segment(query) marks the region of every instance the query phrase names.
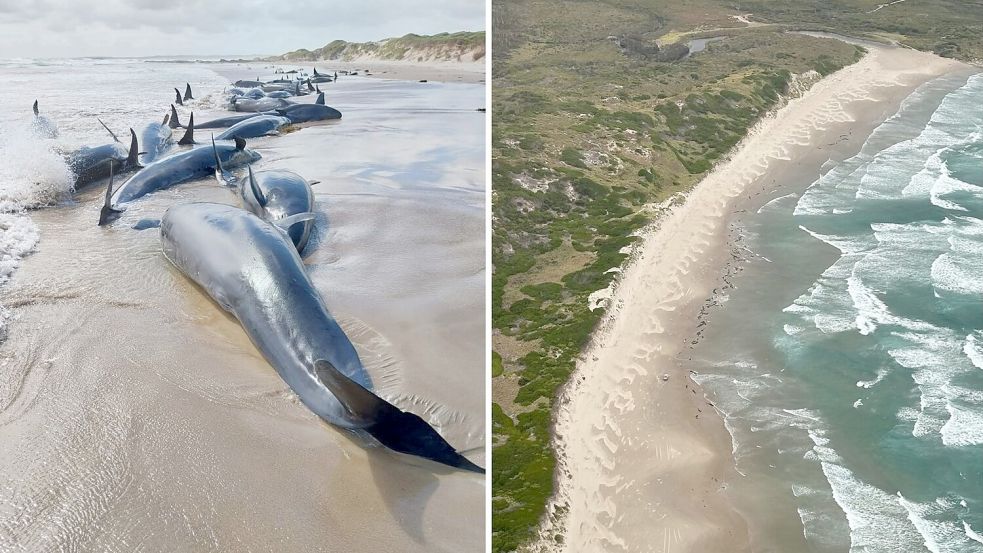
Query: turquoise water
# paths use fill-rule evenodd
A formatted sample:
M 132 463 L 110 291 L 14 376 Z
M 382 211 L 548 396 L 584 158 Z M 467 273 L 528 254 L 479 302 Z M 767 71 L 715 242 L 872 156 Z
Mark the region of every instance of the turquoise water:
M 757 551 L 983 552 L 983 102 L 983 75 L 945 77 L 926 84 L 905 100 L 899 112 L 876 129 L 856 156 L 824 165 L 823 174 L 804 191 L 791 185 L 774 190 L 768 203 L 738 223 L 749 259 L 723 307 L 712 315 L 710 333 L 692 353 L 700 381 L 716 399 L 734 439 L 739 476 L 733 486 L 734 496 L 750 520 Z

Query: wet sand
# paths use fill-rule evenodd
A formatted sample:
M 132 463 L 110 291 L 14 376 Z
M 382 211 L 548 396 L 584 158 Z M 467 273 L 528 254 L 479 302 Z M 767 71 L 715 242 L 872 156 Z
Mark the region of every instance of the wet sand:
M 451 82 L 475 84 L 485 82 L 486 73 L 484 59 L 473 62 L 424 62 L 363 60 L 348 62 L 329 60 L 313 62 L 255 62 L 237 65 L 235 72 L 244 71 L 243 76 L 236 78 L 251 79 L 256 77 L 255 72 L 269 73 L 274 66 L 285 70 L 296 69 L 311 72 L 314 67 L 318 68 L 319 73 L 331 74 L 335 71 L 358 71 L 360 75 L 376 78 L 412 81 L 425 80 L 439 82 Z
M 94 186 L 83 191 L 74 203 L 30 212 L 42 235 L 38 251 L 28 257 L 0 293 L 0 301 L 13 315 L 0 357 L 0 551 L 484 551 L 485 489 L 483 476 L 411 463 L 381 448 L 366 449 L 307 410 L 259 354 L 238 324 L 163 258 L 157 230 L 136 231 L 129 228 L 143 217 L 159 217 L 170 205 L 194 200 L 237 204 L 234 194 L 206 178 L 135 201 L 112 228 L 96 227 L 103 191 Z M 431 422 L 475 463 L 485 466 L 484 116 L 469 108 L 484 101 L 483 88 L 351 78 L 333 86 L 330 103 L 345 113 L 342 121 L 248 142 L 264 156 L 253 169 L 288 168 L 313 181 L 319 217 L 305 258 L 313 281 L 360 353 L 382 396 Z M 193 106 L 198 120 L 223 115 L 207 97 L 181 111 L 184 120 Z
M 907 95 L 926 80 L 958 68 L 957 63 L 910 50 L 869 46 L 870 52 L 862 61 L 828 77 L 760 123 L 727 162 L 717 167 L 676 207 L 664 211 L 636 249 L 613 294 L 610 311 L 564 392 L 558 409 L 555 442 L 558 453 L 558 491 L 548 507 L 548 517 L 532 550 L 553 551 L 739 552 L 751 550 L 756 521 L 746 521 L 727 494 L 728 484 L 741 476 L 734 468 L 731 439 L 712 401 L 690 377 L 686 352 L 702 337 L 706 313 L 725 296 L 728 275 L 740 267 L 729 223 L 761 193 L 785 182 L 812 182 L 825 162 L 855 153 L 875 126 L 894 113 Z

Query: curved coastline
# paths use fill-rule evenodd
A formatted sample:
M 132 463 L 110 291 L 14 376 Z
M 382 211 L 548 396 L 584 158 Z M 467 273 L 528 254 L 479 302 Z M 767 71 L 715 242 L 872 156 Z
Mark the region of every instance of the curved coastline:
M 533 551 L 748 551 L 755 521 L 743 519 L 726 492 L 728 481 L 742 476 L 735 470 L 732 440 L 718 411 L 688 374 L 687 351 L 701 338 L 707 310 L 726 299 L 727 276 L 741 269 L 734 250 L 740 238 L 729 231 L 734 213 L 753 204 L 757 196 L 777 182 L 808 185 L 830 159 L 842 159 L 857 152 L 873 129 L 893 114 L 910 93 L 930 79 L 968 67 L 934 55 L 897 47 L 866 45 L 868 52 L 859 62 L 830 75 L 756 125 L 729 158 L 699 183 L 680 205 L 667 209 L 640 242 L 614 291 L 609 310 L 557 403 L 553 440 L 558 459 L 557 484 Z

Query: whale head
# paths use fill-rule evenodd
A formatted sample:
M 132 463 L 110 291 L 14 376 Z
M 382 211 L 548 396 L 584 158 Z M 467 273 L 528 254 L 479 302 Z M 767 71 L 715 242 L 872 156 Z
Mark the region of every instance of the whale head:
M 429 424 L 415 414 L 403 411 L 379 397 L 342 373 L 325 360 L 317 360 L 315 364 L 315 372 L 318 378 L 332 393 L 354 419 L 363 421 L 361 428 L 386 447 L 399 453 L 424 458 L 447 466 L 484 474 L 484 469 L 476 465 L 460 454 Z

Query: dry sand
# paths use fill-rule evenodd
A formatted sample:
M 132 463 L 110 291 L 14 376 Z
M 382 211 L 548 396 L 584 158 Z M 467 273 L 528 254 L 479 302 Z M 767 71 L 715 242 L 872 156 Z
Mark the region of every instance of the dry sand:
M 555 443 L 558 455 L 558 490 L 548 507 L 549 514 L 533 550 L 556 551 L 736 552 L 749 550 L 749 525 L 733 507 L 726 492 L 728 480 L 739 477 L 734 468 L 731 439 L 720 417 L 697 384 L 689 378 L 685 352 L 700 333 L 700 314 L 716 300 L 730 256 L 728 225 L 733 213 L 776 180 L 817 178 L 822 163 L 852 148 L 855 153 L 874 127 L 895 112 L 902 101 L 917 85 L 957 67 L 957 63 L 911 50 L 867 45 L 871 52 L 859 62 L 818 82 L 807 92 L 758 124 L 727 162 L 721 164 L 690 193 L 683 204 L 666 213 L 645 236 L 613 293 L 611 310 L 558 402 Z

